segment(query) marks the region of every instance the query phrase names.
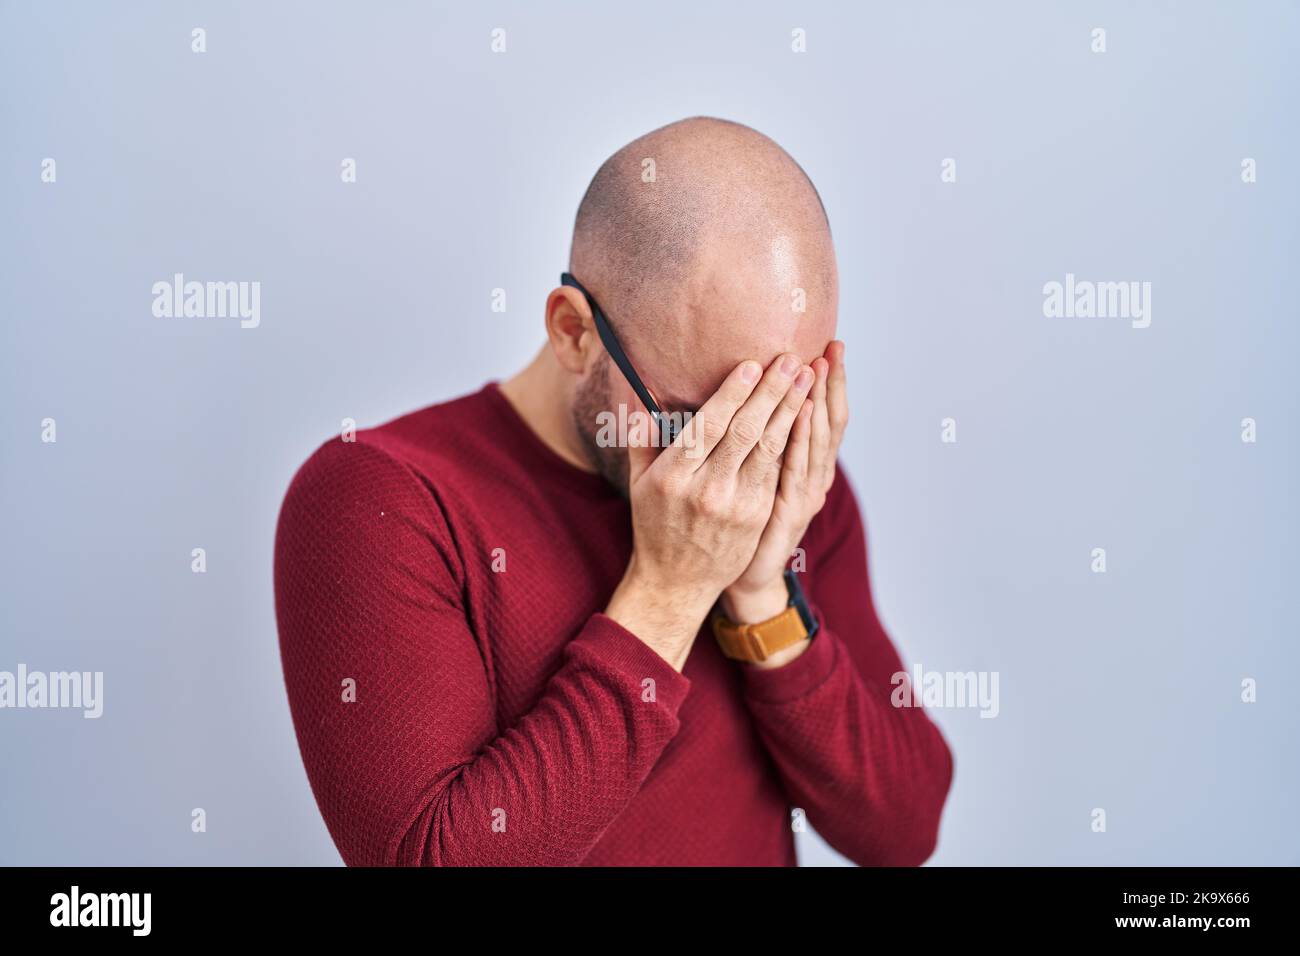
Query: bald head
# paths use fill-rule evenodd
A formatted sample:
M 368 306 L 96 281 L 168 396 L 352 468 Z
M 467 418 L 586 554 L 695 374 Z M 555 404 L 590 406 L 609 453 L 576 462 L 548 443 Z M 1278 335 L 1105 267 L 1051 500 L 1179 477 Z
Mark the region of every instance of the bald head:
M 816 189 L 798 164 L 774 141 L 743 125 L 710 118 L 693 118 L 670 124 L 638 138 L 611 156 L 596 173 L 578 209 L 569 269 L 596 297 L 641 374 L 667 407 L 700 405 L 732 367 L 748 357 L 766 362 L 784 350 L 793 351 L 811 361 L 834 335 L 838 280 L 828 221 Z

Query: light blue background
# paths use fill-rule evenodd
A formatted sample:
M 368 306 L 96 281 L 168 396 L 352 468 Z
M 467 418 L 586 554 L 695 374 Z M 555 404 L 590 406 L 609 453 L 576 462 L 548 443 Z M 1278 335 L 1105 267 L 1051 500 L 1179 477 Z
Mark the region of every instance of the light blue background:
M 879 611 L 909 665 L 1000 673 L 1001 716 L 936 710 L 957 758 L 936 864 L 1298 864 L 1297 655 L 1297 136 L 1300 16 L 1294 3 L 711 4 L 35 3 L 0 5 L 0 453 L 3 457 L 0 669 L 104 670 L 106 714 L 96 722 L 69 711 L 0 711 L 0 863 L 338 863 L 300 764 L 282 683 L 270 590 L 274 518 L 292 471 L 346 416 L 368 426 L 512 373 L 542 342 L 542 302 L 565 263 L 575 206 L 597 164 L 632 137 L 682 116 L 710 113 L 748 123 L 781 141 L 816 180 L 832 220 L 841 270 L 841 335 L 848 341 L 853 419 L 843 456 L 865 508 Z M 150 286 L 173 275 L 262 282 L 262 324 L 152 317 Z M 1153 323 L 1043 317 L 1041 287 L 1065 277 L 1153 282 Z M 799 841 L 805 864 L 838 860 L 812 835 Z M 359 183 L 340 183 L 342 158 L 357 158 Z M 207 548 L 208 573 L 190 573 L 191 548 Z M 1258 680 L 1259 703 L 1239 702 L 1242 678 Z M 193 26 L 208 29 L 208 53 L 189 51 Z M 1258 444 L 1239 441 L 1244 416 L 1258 419 Z M 1090 573 L 1092 548 L 1107 548 L 1109 572 Z M 958 160 L 958 183 L 939 182 L 942 158 Z M 808 30 L 808 53 L 790 52 L 791 28 Z M 958 443 L 939 442 L 943 417 L 958 420 Z M 505 27 L 509 52 L 492 55 L 489 32 Z M 207 810 L 208 833 L 190 833 L 191 808 Z M 57 159 L 57 184 L 39 182 L 42 158 Z M 44 417 L 58 420 L 58 443 L 40 443 Z M 1239 180 L 1245 156 L 1258 160 L 1258 183 Z M 1090 831 L 1091 808 L 1107 810 L 1107 833 Z M 489 310 L 494 287 L 508 290 L 508 312 Z M 1089 51 L 1096 26 L 1107 29 L 1108 53 Z

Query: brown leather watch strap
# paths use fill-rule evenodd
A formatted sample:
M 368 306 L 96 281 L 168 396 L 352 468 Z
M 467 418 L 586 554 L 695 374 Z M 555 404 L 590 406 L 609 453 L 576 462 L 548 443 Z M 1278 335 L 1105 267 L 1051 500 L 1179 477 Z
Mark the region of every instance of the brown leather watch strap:
M 809 637 L 797 607 L 788 607 L 785 611 L 765 621 L 753 624 L 737 625 L 718 612 L 714 616 L 712 622 L 715 637 L 724 655 L 730 659 L 751 662 L 762 662 L 772 655 Z

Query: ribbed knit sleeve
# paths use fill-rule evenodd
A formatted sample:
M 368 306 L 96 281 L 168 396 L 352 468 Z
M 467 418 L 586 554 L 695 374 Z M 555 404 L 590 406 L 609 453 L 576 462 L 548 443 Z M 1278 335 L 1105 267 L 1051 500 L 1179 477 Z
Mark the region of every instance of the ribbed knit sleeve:
M 870 594 L 864 529 L 854 495 L 843 473 L 838 471 L 819 521 L 815 555 L 809 559 L 807 593 L 821 628 L 807 649 L 791 662 L 772 670 L 743 665 L 747 704 L 793 804 L 805 810 L 809 823 L 835 848 L 860 865 L 920 865 L 936 847 L 942 810 L 952 781 L 954 762 L 945 738 L 923 709 L 892 706 L 893 677 L 904 669 L 900 658 L 878 618 Z
M 436 489 L 387 452 L 366 443 L 334 441 L 317 450 L 294 478 L 281 511 L 275 547 L 275 597 L 285 681 L 299 745 L 317 803 L 345 863 L 357 865 L 562 865 L 579 863 L 640 788 L 660 754 L 679 729 L 678 712 L 691 683 L 636 637 L 602 614 L 593 614 L 567 644 L 562 660 L 535 706 L 509 727 L 498 726 L 489 669 L 493 635 L 474 632 L 465 608 L 465 568 Z

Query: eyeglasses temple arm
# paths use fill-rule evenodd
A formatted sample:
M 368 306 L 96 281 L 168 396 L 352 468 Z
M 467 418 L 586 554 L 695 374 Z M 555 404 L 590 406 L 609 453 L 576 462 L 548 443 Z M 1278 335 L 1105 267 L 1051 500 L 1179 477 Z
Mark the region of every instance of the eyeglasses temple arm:
M 602 311 L 591 294 L 570 274 L 566 272 L 561 275 L 561 284 L 574 288 L 583 294 L 592 310 L 597 330 L 603 344 L 661 430 L 661 434 L 670 443 L 675 439 L 677 430 L 672 420 L 663 413 L 637 374 Z

